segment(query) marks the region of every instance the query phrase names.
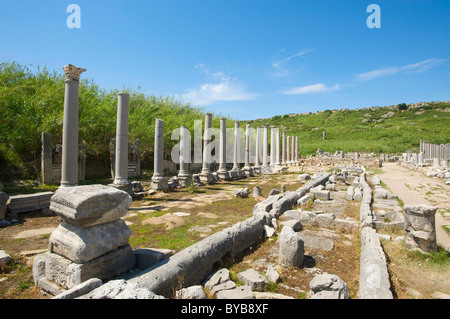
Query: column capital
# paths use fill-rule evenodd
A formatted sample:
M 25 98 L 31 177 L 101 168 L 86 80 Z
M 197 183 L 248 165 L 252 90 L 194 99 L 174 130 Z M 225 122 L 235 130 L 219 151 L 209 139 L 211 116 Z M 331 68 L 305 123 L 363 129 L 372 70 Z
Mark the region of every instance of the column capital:
M 81 73 L 85 72 L 86 70 L 87 69 L 79 68 L 70 64 L 68 64 L 63 67 L 63 68 L 66 78 L 66 80 L 70 80 L 79 81 L 79 80 Z

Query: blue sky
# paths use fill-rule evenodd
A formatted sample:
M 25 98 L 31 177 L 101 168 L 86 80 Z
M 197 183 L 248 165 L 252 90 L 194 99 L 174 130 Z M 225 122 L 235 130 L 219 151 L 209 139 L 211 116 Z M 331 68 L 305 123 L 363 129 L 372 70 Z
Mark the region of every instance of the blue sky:
M 70 63 L 88 70 L 81 77 L 94 80 L 99 86 L 107 89 L 136 88 L 147 94 L 170 95 L 217 114 L 228 115 L 235 119 L 246 120 L 291 113 L 314 112 L 318 110 L 380 106 L 417 102 L 450 100 L 450 0 L 382 0 L 303 1 L 299 0 L 157 0 L 38 0 L 0 0 L 0 61 L 14 61 L 31 67 L 44 66 L 61 72 L 64 65 Z M 81 28 L 68 28 L 66 22 L 71 13 L 65 11 L 70 4 L 78 4 L 81 10 Z M 370 3 L 380 6 L 381 28 L 368 28 L 366 21 L 372 12 L 365 12 Z

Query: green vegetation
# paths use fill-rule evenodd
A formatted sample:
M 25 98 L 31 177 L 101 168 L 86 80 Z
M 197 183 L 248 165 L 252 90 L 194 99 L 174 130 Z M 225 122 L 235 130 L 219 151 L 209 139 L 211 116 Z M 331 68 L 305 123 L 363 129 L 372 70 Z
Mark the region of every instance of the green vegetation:
M 37 179 L 40 174 L 41 132 L 51 132 L 53 145 L 61 144 L 62 134 L 64 95 L 64 73 L 51 72 L 46 68 L 33 72 L 28 68 L 15 63 L 4 62 L 0 64 L 0 179 Z M 171 132 L 182 124 L 193 132 L 194 120 L 204 120 L 204 110 L 182 103 L 173 97 L 147 96 L 138 90 L 122 89 L 130 94 L 129 117 L 129 141 L 140 140 L 142 152 L 142 168 L 150 170 L 153 166 L 154 123 L 156 118 L 164 119 L 165 131 L 164 146 L 166 155 L 170 156 L 171 149 L 178 141 L 171 141 Z M 79 91 L 79 138 L 87 143 L 87 162 L 109 163 L 109 148 L 110 138 L 115 137 L 116 125 L 117 99 L 118 90 L 102 90 L 93 80 L 81 79 Z M 213 116 L 213 126 L 218 127 L 221 115 Z M 230 122 L 230 127 L 234 124 Z
M 247 121 L 254 127 L 266 124 L 286 127 L 288 135 L 299 135 L 300 154 L 304 156 L 315 153 L 318 148 L 331 153 L 340 150 L 347 152 L 355 151 L 381 153 L 400 153 L 410 149 L 418 149 L 420 139 L 439 144 L 450 142 L 450 102 L 430 102 L 414 108 L 404 103 L 391 107 L 374 107 L 365 109 L 332 111 L 328 110 L 314 113 L 291 115 L 279 115 L 269 119 Z M 38 179 L 40 174 L 41 132 L 50 132 L 54 145 L 61 143 L 64 99 L 64 76 L 62 72 L 50 71 L 46 68 L 33 71 L 14 62 L 0 63 L 0 180 L 23 179 Z M 204 120 L 204 110 L 181 102 L 173 97 L 147 96 L 138 90 L 125 89 L 121 90 L 130 94 L 129 121 L 129 141 L 140 140 L 142 154 L 142 169 L 150 171 L 153 167 L 154 123 L 156 118 L 164 119 L 165 129 L 164 147 L 166 159 L 170 157 L 171 148 L 179 141 L 170 139 L 172 131 L 183 124 L 193 133 L 194 120 Z M 79 96 L 79 138 L 87 143 L 87 163 L 98 163 L 109 165 L 109 143 L 111 138 L 115 136 L 117 100 L 118 89 L 108 91 L 99 87 L 93 80 L 83 78 L 80 83 Z M 213 127 L 219 127 L 220 113 L 213 116 Z M 227 127 L 234 127 L 233 121 L 227 121 Z M 322 131 L 326 131 L 326 140 L 322 138 Z M 389 112 L 393 112 L 393 116 L 383 116 Z
M 415 107 L 409 106 L 404 103 L 390 107 L 376 107 L 352 110 L 345 109 L 341 110 L 329 110 L 313 113 L 284 116 L 278 116 L 268 119 L 261 119 L 247 122 L 253 127 L 261 126 L 266 123 L 280 127 L 285 126 L 288 135 L 299 135 L 300 155 L 305 156 L 315 153 L 318 148 L 331 153 L 340 150 L 347 152 L 358 150 L 362 152 L 373 152 L 377 154 L 386 153 L 392 154 L 401 153 L 409 149 L 418 151 L 420 140 L 424 140 L 434 143 L 441 144 L 450 143 L 450 102 L 431 102 Z M 326 131 L 326 138 L 324 141 L 322 131 Z M 389 112 L 394 114 L 390 117 L 384 115 Z

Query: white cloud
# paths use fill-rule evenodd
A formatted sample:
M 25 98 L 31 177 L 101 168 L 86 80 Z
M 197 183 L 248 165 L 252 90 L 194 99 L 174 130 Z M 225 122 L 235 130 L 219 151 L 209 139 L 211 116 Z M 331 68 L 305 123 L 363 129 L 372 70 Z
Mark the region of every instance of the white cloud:
M 272 67 L 276 70 L 275 71 L 271 71 L 270 70 L 269 75 L 275 77 L 283 77 L 287 76 L 291 73 L 283 67 L 284 64 L 288 62 L 292 59 L 306 54 L 314 51 L 313 49 L 307 48 L 308 49 L 304 49 L 301 51 L 286 57 L 272 63 Z
M 445 62 L 445 59 L 436 59 L 432 58 L 434 59 L 429 59 L 416 63 L 398 67 L 383 68 L 367 72 L 357 75 L 354 81 L 363 82 L 371 80 L 377 78 L 385 76 L 389 76 L 394 75 L 398 73 L 420 73 L 424 72 Z
M 210 105 L 217 101 L 226 101 L 249 100 L 255 99 L 256 95 L 246 91 L 243 85 L 238 80 L 227 75 L 223 71 L 213 72 L 213 73 L 202 64 L 198 63 L 195 67 L 201 69 L 203 73 L 208 76 L 208 80 L 216 83 L 206 83 L 199 86 L 201 87 L 189 89 L 186 93 L 182 95 L 183 99 L 195 105 Z
M 323 93 L 339 90 L 341 87 L 337 84 L 330 87 L 326 86 L 325 84 L 319 83 L 317 84 L 311 85 L 292 88 L 284 91 L 282 93 L 286 95 L 308 94 Z

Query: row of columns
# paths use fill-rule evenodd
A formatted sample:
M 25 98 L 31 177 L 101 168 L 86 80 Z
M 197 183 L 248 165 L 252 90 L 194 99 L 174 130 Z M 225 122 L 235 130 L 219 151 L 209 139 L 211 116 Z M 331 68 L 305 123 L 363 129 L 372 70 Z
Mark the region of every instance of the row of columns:
M 236 120 L 234 130 L 233 166 L 230 171 L 227 170 L 226 153 L 227 146 L 226 131 L 226 118 L 220 119 L 219 136 L 218 162 L 219 167 L 216 173 L 218 178 L 225 180 L 244 177 L 262 173 L 264 169 L 271 168 L 272 170 L 278 167 L 290 165 L 296 165 L 298 162 L 298 136 L 286 136 L 286 130 L 283 129 L 281 148 L 281 159 L 280 156 L 280 137 L 279 130 L 274 126 L 271 127 L 270 157 L 268 155 L 269 135 L 267 123 L 263 128 L 263 138 L 261 142 L 261 127 L 257 127 L 256 131 L 255 160 L 253 168 L 250 162 L 251 138 L 251 126 L 247 123 L 245 131 L 245 143 L 244 168 L 240 169 L 240 122 Z M 152 188 L 158 190 L 164 190 L 168 188 L 168 184 L 167 179 L 163 177 L 162 162 L 163 146 L 164 124 L 162 120 L 156 118 L 155 123 L 154 174 L 152 178 Z M 211 171 L 209 158 L 212 150 L 211 135 L 212 123 L 212 114 L 208 112 L 205 116 L 205 125 L 203 139 L 202 169 L 199 175 L 200 180 L 206 183 L 210 183 L 214 181 L 214 176 Z M 178 176 L 179 185 L 186 186 L 192 183 L 192 176 L 187 172 L 186 165 L 186 161 L 191 155 L 189 151 L 186 155 L 186 149 L 190 149 L 187 143 L 189 143 L 189 132 L 187 128 L 182 126 L 180 129 L 180 168 Z
M 255 173 L 260 174 L 264 168 L 273 168 L 284 165 L 295 165 L 298 161 L 298 136 L 286 136 L 286 130 L 283 130 L 280 159 L 280 135 L 277 127 L 271 126 L 270 158 L 268 152 L 269 131 L 267 123 L 263 127 L 263 138 L 261 142 L 261 127 L 256 128 L 256 144 L 255 165 L 251 167 L 250 159 L 251 129 L 250 125 L 246 125 L 245 136 L 245 146 L 244 167 L 240 169 L 240 121 L 235 121 L 234 140 L 233 169 L 227 172 L 226 163 L 226 118 L 221 118 L 220 122 L 219 167 L 217 174 L 220 179 L 226 179 L 238 177 L 251 176 Z M 65 78 L 64 116 L 63 123 L 62 158 L 61 187 L 77 186 L 78 182 L 78 92 L 80 75 L 87 70 L 70 65 L 64 66 Z M 129 188 L 127 168 L 128 164 L 128 127 L 129 95 L 125 93 L 118 94 L 116 137 L 115 175 L 113 186 L 124 189 Z M 168 188 L 168 182 L 163 173 L 164 133 L 164 122 L 160 119 L 155 119 L 154 159 L 154 173 L 152 177 L 152 188 L 159 190 L 164 190 Z M 187 169 L 186 160 L 191 157 L 190 148 L 189 131 L 183 125 L 180 129 L 180 157 L 179 184 L 186 186 L 192 182 L 192 178 Z M 202 181 L 210 183 L 214 180 L 207 157 L 212 153 L 211 144 L 212 114 L 208 112 L 205 116 L 205 129 L 204 133 L 202 170 L 199 176 Z M 262 166 L 260 161 L 262 157 Z
M 435 158 L 437 158 L 440 160 L 445 159 L 449 160 L 450 158 L 450 144 L 436 144 L 430 143 L 426 141 L 420 140 L 420 153 L 423 153 L 423 160 L 426 161 L 431 160 Z

